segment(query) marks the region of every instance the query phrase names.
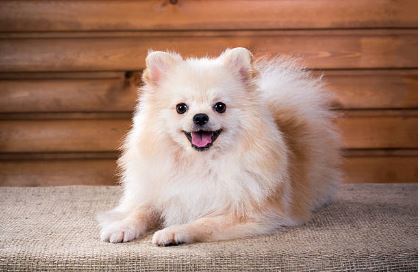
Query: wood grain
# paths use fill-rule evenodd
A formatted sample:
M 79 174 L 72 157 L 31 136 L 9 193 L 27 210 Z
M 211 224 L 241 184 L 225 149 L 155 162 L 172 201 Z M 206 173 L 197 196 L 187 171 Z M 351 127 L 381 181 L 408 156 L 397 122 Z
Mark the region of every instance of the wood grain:
M 334 107 L 340 109 L 404 109 L 409 108 L 413 109 L 417 108 L 417 98 L 418 94 L 417 87 L 417 70 L 401 71 L 382 71 L 328 71 L 323 73 L 326 86 L 335 94 Z
M 67 72 L 62 72 L 4 72 L 0 73 L 0 80 L 17 80 L 28 79 L 26 80 L 43 79 L 122 79 L 125 77 L 131 77 L 132 71 L 125 72 L 111 71 L 100 72 L 96 71 L 92 72 L 80 72 L 82 71 L 74 72 Z M 128 74 L 128 76 L 125 75 Z
M 85 71 L 119 71 L 138 70 L 144 66 L 144 61 L 147 51 L 151 48 L 158 50 L 171 50 L 179 52 L 185 56 L 219 55 L 225 48 L 240 46 L 249 48 L 257 57 L 262 55 L 283 54 L 302 58 L 303 64 L 309 68 L 323 69 L 370 68 L 417 68 L 417 30 L 370 30 L 338 31 L 327 30 L 325 31 L 235 31 L 213 32 L 184 32 L 122 33 L 111 34 L 107 33 L 74 34 L 58 35 L 53 33 L 41 38 L 40 33 L 32 37 L 16 37 L 4 34 L 0 38 L 0 72 Z
M 45 186 L 68 185 L 115 185 L 117 180 L 116 164 L 115 160 L 107 159 L 72 159 L 70 160 L 14 160 L 0 161 L 0 186 Z
M 2 1 L 2 7 L 0 11 L 0 31 L 84 31 L 159 30 L 204 29 L 270 29 L 335 28 L 386 28 L 417 27 L 417 0 L 368 0 L 337 1 L 323 0 L 294 0 L 272 1 L 268 0 L 254 1 L 205 1 L 179 0 L 176 5 L 170 4 L 168 0 L 150 1 L 93 1 L 89 0 L 81 1 L 52 1 L 39 0 L 35 1 Z
M 231 1 L 211 0 L 207 1 L 179 0 L 172 4 L 169 0 L 147 1 L 115 0 L 63 0 L 16 1 L 6 0 L 0 3 L 0 186 L 35 186 L 80 184 L 89 185 L 115 185 L 118 148 L 131 123 L 130 118 L 136 101 L 140 70 L 144 69 L 144 60 L 148 49 L 177 51 L 186 56 L 218 56 L 225 48 L 239 46 L 248 47 L 256 57 L 281 54 L 296 57 L 317 76 L 323 74 L 327 88 L 336 96 L 333 106 L 338 116 L 336 122 L 343 140 L 345 182 L 417 182 L 417 72 L 418 44 L 417 17 L 418 3 L 414 0 L 357 0 L 349 1 L 313 0 L 239 0 Z
M 106 120 L 26 120 L 0 121 L 0 150 L 3 152 L 76 152 L 115 151 L 122 144 L 123 137 L 128 130 L 131 122 L 128 120 Z
M 389 114 L 382 115 L 380 111 L 375 111 L 372 116 L 372 112 L 366 113 L 362 112 L 358 114 L 351 113 L 337 119 L 336 123 L 337 123 L 343 142 L 343 148 L 364 148 L 368 149 L 381 148 L 417 148 L 417 116 L 416 112 L 410 112 L 407 114 L 403 111 L 393 111 Z
M 0 80 L 0 112 L 71 112 L 100 112 L 133 111 L 137 96 L 137 87 L 129 81 L 122 79 L 114 78 L 116 79 L 48 79 Z
M 366 154 L 362 156 L 353 156 L 345 157 L 343 164 L 344 178 L 345 182 L 354 183 L 369 183 L 373 182 L 388 183 L 394 183 L 417 182 L 418 177 L 417 160 L 417 156 L 400 156 L 396 155 L 370 156 Z
M 0 80 L 0 113 L 42 112 L 132 112 L 136 103 L 138 83 L 137 79 L 120 77 L 110 78 L 73 78 L 68 73 L 67 78 L 54 78 L 50 79 L 36 78 L 12 79 Z M 315 72 L 314 76 L 323 75 L 326 85 L 335 95 L 334 107 L 340 109 L 380 109 L 417 108 L 417 74 L 416 70 L 400 71 L 360 71 L 350 70 L 348 71 L 335 71 Z M 140 72 L 135 72 L 134 74 L 139 75 Z
M 29 160 L 14 160 L 0 161 L 0 186 L 43 186 L 66 185 L 110 185 L 117 184 L 118 180 L 115 159 L 74 159 L 51 159 Z M 400 155 L 384 156 L 370 155 L 368 151 L 364 151 L 364 155 L 352 156 L 346 156 L 343 162 L 344 176 L 345 182 L 353 183 L 358 182 L 380 182 L 384 183 L 411 182 L 417 182 L 417 155 Z
M 130 126 L 131 121 L 127 119 L 69 119 L 65 120 L 0 120 L 0 152 L 92 152 L 115 151 L 121 144 L 123 138 Z M 415 112 L 409 112 L 391 111 L 390 113 L 386 112 L 360 113 L 356 114 L 352 112 L 342 114 L 336 121 L 343 138 L 343 148 L 417 148 L 417 116 Z

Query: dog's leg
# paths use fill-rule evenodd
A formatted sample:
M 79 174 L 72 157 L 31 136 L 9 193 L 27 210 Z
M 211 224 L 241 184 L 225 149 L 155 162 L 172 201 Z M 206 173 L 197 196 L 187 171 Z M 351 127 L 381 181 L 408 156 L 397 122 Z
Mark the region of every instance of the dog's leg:
M 273 222 L 265 221 L 267 222 L 260 221 L 260 222 L 243 219 L 242 220 L 227 216 L 216 216 L 214 217 L 206 217 L 187 224 L 170 226 L 154 233 L 152 240 L 153 243 L 159 246 L 168 246 L 186 243 L 212 241 L 227 240 L 269 233 L 275 229 L 277 225 Z
M 113 210 L 99 215 L 98 220 L 101 227 L 100 238 L 102 241 L 114 243 L 127 242 L 131 241 L 139 237 L 158 224 L 159 216 L 151 207 L 143 206 L 134 209 L 129 212 L 121 212 L 117 210 Z

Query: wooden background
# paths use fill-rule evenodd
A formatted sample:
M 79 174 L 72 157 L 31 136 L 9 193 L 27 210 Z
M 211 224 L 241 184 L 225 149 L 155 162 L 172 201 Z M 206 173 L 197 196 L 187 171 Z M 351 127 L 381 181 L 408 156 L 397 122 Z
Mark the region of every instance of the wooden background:
M 191 0 L 141 1 L 118 1 L 86 0 L 38 1 L 0 1 L 0 185 L 26 186 L 77 184 L 111 184 L 115 182 L 115 160 L 118 156 L 117 149 L 129 127 L 131 114 L 135 102 L 140 70 L 144 67 L 144 58 L 149 47 L 158 50 L 175 50 L 187 55 L 216 55 L 227 47 L 242 46 L 251 49 L 256 55 L 273 54 L 285 54 L 301 58 L 303 63 L 317 75 L 322 73 L 331 90 L 337 95 L 334 107 L 340 116 L 337 123 L 343 135 L 344 168 L 347 182 L 417 182 L 417 0 L 313 0 L 195 1 Z

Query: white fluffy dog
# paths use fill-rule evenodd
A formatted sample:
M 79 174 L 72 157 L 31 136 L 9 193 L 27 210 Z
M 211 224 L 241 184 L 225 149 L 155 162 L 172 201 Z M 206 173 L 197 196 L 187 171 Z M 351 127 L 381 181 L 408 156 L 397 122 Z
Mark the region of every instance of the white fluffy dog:
M 162 226 L 153 236 L 152 243 L 163 246 L 204 241 L 225 240 L 270 233 L 281 227 L 302 224 L 310 218 L 311 212 L 329 201 L 340 179 L 340 169 L 339 142 L 328 109 L 329 97 L 319 79 L 311 79 L 309 75 L 291 61 L 280 59 L 253 61 L 251 53 L 245 48 L 226 49 L 218 58 L 194 58 L 184 59 L 178 54 L 158 51 L 150 52 L 146 59 L 147 67 L 143 74 L 144 84 L 133 121 L 133 126 L 126 139 L 119 163 L 122 170 L 122 184 L 124 191 L 121 201 L 116 208 L 98 217 L 101 227 L 101 240 L 114 243 L 127 242 L 140 237 L 150 230 Z

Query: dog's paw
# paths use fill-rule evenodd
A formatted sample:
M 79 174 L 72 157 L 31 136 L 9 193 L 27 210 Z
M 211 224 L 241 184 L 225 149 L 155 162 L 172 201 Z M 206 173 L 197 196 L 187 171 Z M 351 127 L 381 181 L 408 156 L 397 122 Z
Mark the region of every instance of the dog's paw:
M 158 246 L 173 246 L 182 244 L 187 243 L 191 243 L 193 240 L 191 235 L 188 231 L 187 228 L 180 225 L 176 226 L 171 226 L 161 230 L 155 232 L 152 238 L 152 243 Z
M 145 231 L 140 225 L 129 221 L 121 220 L 123 221 L 118 221 L 111 224 L 103 227 L 100 234 L 100 239 L 105 242 L 116 243 L 128 242 L 133 240 L 141 236 Z

